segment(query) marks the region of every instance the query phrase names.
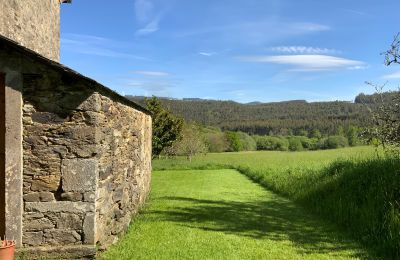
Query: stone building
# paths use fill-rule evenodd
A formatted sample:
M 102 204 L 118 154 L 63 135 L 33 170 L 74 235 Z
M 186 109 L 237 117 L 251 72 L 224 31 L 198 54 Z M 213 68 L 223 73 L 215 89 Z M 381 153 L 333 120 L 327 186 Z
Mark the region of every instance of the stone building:
M 81 257 L 95 254 L 97 248 L 104 248 L 116 241 L 118 236 L 126 230 L 132 217 L 144 202 L 149 191 L 151 174 L 151 117 L 148 111 L 95 81 L 59 64 L 59 30 L 60 0 L 0 0 L 0 178 L 0 234 L 17 241 L 18 251 L 25 254 L 56 254 L 66 257 Z

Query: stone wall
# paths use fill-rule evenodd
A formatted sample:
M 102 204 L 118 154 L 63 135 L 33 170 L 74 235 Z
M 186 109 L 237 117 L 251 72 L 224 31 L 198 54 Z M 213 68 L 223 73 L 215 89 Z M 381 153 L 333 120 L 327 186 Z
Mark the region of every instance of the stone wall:
M 60 7 L 59 0 L 0 0 L 0 34 L 5 36 L 37 52 L 50 59 L 59 61 L 60 37 Z
M 117 241 L 117 234 L 126 231 L 131 219 L 132 214 L 136 213 L 138 209 L 137 205 L 142 205 L 149 191 L 150 183 L 151 161 L 151 150 L 147 148 L 151 147 L 151 118 L 138 111 L 134 111 L 128 107 L 112 101 L 110 98 L 100 95 L 96 97 L 99 101 L 99 108 L 102 112 L 97 119 L 98 131 L 97 135 L 99 144 L 99 148 L 98 152 L 100 156 L 98 163 L 99 171 L 99 179 L 98 194 L 96 203 L 97 241 L 103 247 Z
M 30 252 L 50 252 L 52 247 L 56 252 L 69 252 L 70 256 L 78 256 L 94 252 L 96 244 L 103 248 L 117 240 L 118 235 L 125 231 L 131 219 L 144 202 L 149 190 L 151 170 L 151 118 L 147 111 L 97 83 L 55 63 L 40 58 L 29 52 L 20 52 L 10 47 L 0 39 L 0 71 L 20 77 L 23 102 L 21 124 L 23 128 L 23 137 L 22 141 L 23 161 L 23 204 L 22 241 L 23 247 Z

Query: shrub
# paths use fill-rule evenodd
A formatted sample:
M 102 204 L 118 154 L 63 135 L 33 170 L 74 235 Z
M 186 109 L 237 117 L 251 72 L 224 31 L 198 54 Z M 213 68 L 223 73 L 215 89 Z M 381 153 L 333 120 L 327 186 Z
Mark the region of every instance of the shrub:
M 331 136 L 327 138 L 326 143 L 326 148 L 329 149 L 333 149 L 347 147 L 348 145 L 348 141 L 346 137 L 342 136 Z
M 296 136 L 292 137 L 291 137 L 287 140 L 289 140 L 289 150 L 292 151 L 300 151 L 304 150 L 304 148 L 303 146 L 300 138 Z
M 245 133 L 241 132 L 232 132 L 228 131 L 230 132 L 226 132 L 226 137 L 228 141 L 229 145 L 228 151 L 249 151 L 256 150 L 257 146 L 255 141 L 252 137 Z
M 288 149 L 289 144 L 287 139 L 279 137 L 271 136 L 254 136 L 255 142 L 256 140 L 257 150 L 261 150 L 280 151 L 287 151 Z

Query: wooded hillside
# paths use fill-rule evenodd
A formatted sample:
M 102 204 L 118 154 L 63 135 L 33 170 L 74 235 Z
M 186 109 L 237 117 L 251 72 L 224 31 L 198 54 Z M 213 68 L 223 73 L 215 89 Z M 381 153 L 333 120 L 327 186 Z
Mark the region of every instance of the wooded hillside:
M 364 127 L 371 124 L 371 116 L 368 108 L 372 108 L 379 100 L 378 94 L 372 95 L 359 94 L 355 99 L 355 102 L 340 101 L 328 102 L 313 102 L 309 103 L 303 100 L 298 100 L 281 102 L 267 103 L 251 102 L 253 103 L 243 104 L 232 101 L 225 101 L 194 99 L 179 99 L 160 98 L 164 106 L 175 114 L 180 116 L 189 122 L 196 122 L 204 125 L 220 127 L 222 130 L 241 131 L 251 134 L 265 135 L 270 134 L 279 135 L 298 134 L 302 131 L 311 131 L 317 129 L 322 133 L 328 135 L 335 134 L 341 128 L 347 129 L 349 126 Z M 128 98 L 140 104 L 144 105 L 144 97 L 132 96 L 128 96 Z M 385 94 L 385 101 L 390 94 Z

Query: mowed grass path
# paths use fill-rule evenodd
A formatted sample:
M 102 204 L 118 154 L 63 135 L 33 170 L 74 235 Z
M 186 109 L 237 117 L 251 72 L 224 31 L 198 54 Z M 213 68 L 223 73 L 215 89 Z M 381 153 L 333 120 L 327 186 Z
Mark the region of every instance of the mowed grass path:
M 128 232 L 119 242 L 102 255 L 102 259 L 369 259 L 368 254 L 357 244 L 338 231 L 336 227 L 320 220 L 289 201 L 270 192 L 248 179 L 243 175 L 234 170 L 186 170 L 184 171 L 157 171 L 153 173 L 152 192 L 146 207 L 135 219 Z

